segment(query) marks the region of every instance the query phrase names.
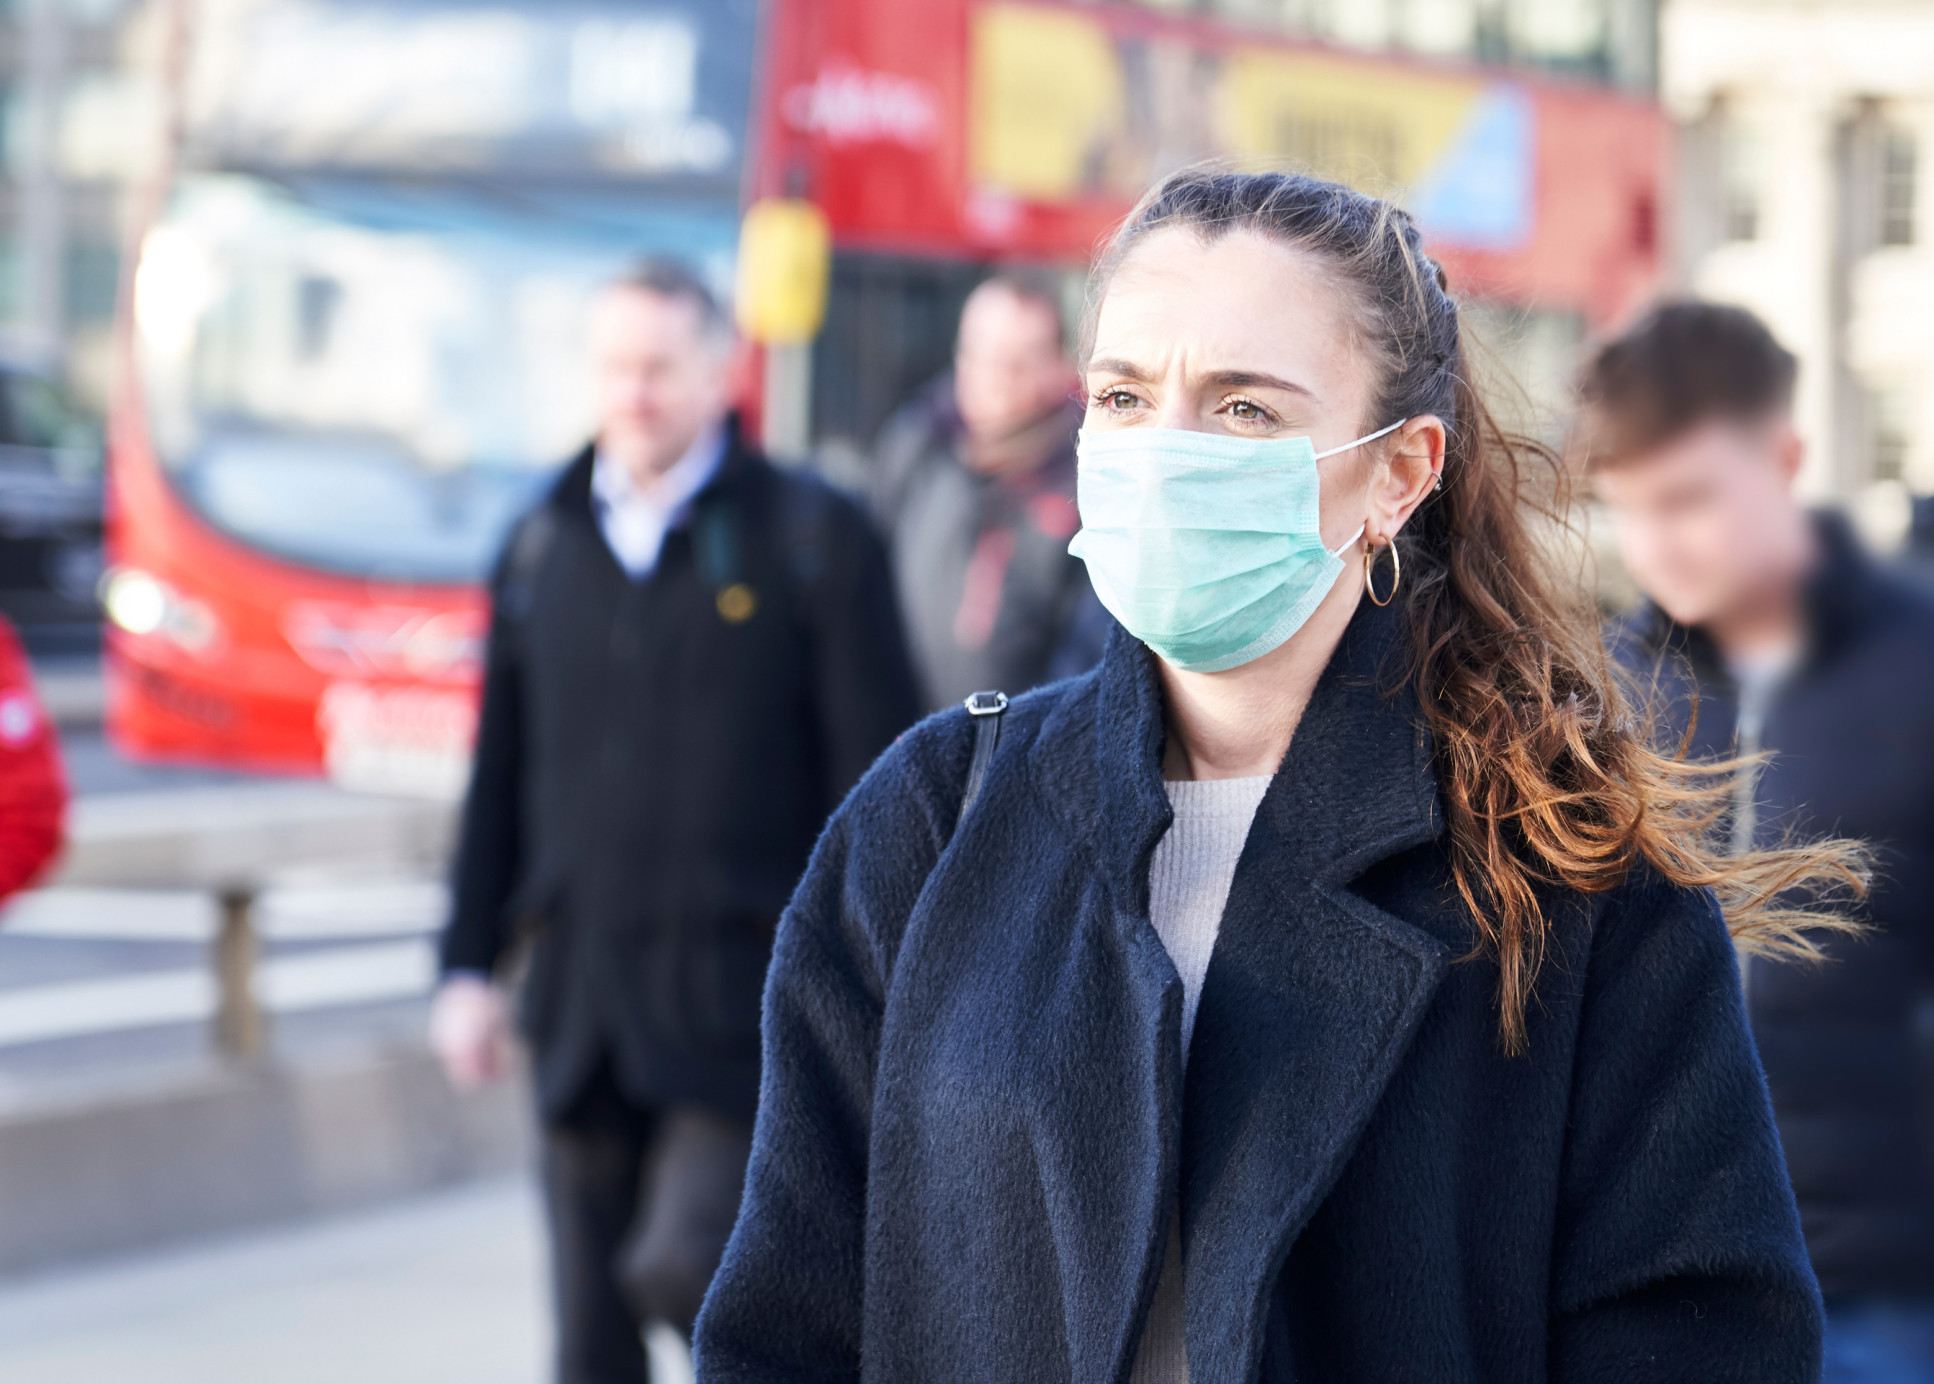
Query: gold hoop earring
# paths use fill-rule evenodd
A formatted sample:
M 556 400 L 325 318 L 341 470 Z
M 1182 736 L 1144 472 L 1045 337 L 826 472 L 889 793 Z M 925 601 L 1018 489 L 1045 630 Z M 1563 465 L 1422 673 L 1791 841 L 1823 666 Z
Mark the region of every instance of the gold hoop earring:
M 1370 548 L 1366 553 L 1364 572 L 1364 583 L 1366 594 L 1372 603 L 1380 607 L 1386 606 L 1394 599 L 1401 582 L 1401 561 L 1394 537 L 1379 547 Z M 1379 551 L 1388 551 L 1392 559 L 1393 578 L 1388 594 L 1379 598 L 1373 585 L 1373 573 Z

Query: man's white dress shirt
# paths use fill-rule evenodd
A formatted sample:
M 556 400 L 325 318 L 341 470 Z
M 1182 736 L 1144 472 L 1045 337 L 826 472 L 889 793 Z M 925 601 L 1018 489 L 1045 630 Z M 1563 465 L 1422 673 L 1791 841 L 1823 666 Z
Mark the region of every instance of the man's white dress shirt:
M 633 580 L 643 579 L 655 569 L 667 533 L 684 519 L 694 498 L 712 480 L 723 460 L 726 444 L 724 428 L 716 426 L 706 429 L 683 455 L 652 482 L 641 487 L 628 469 L 600 449 L 594 455 L 591 488 L 592 506 L 603 536 L 615 559 Z

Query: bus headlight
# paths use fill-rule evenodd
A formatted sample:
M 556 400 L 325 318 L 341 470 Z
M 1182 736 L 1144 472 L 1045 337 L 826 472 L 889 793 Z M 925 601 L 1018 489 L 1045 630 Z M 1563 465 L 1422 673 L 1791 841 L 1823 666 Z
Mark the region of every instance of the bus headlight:
M 169 597 L 168 589 L 159 581 L 146 573 L 132 569 L 117 569 L 108 573 L 103 583 L 102 597 L 105 614 L 117 626 L 131 634 L 148 635 L 160 631 L 166 619 Z
M 151 574 L 132 568 L 118 568 L 109 572 L 102 583 L 102 603 L 107 619 L 127 633 L 138 636 L 160 635 L 190 652 L 205 652 L 216 640 L 220 628 L 213 611 L 203 602 L 185 597 Z

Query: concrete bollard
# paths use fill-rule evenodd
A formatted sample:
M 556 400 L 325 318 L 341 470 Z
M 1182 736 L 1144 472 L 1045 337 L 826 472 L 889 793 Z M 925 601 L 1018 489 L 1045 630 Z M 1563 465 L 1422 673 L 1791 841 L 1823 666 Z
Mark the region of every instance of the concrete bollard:
M 217 1003 L 214 1038 L 217 1050 L 234 1059 L 251 1059 L 263 1053 L 267 1045 L 267 1019 L 256 998 L 254 983 L 259 943 L 253 922 L 257 891 L 251 886 L 228 886 L 217 892 L 220 922 L 216 943 Z

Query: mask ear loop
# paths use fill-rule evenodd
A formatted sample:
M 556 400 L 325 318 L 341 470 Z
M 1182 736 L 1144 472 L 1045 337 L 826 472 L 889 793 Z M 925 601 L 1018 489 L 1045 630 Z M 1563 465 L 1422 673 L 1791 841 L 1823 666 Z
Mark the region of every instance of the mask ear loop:
M 1353 441 L 1320 453 L 1315 453 L 1313 459 L 1319 460 L 1354 449 L 1384 436 L 1405 425 L 1410 419 L 1401 419 L 1374 432 Z
M 1356 440 L 1314 455 L 1313 459 L 1319 460 L 1355 449 L 1395 431 L 1405 425 L 1410 419 L 1403 418 Z M 1372 601 L 1379 605 L 1387 605 L 1396 592 L 1394 583 L 1390 595 L 1378 602 L 1369 579 L 1372 554 L 1367 554 L 1365 567 L 1366 587 Z M 1332 557 L 1339 557 L 1367 534 L 1367 520 L 1353 536 L 1338 548 L 1329 552 Z M 1394 540 L 1388 545 L 1395 561 Z M 1441 489 L 1441 472 L 1438 477 L 1438 488 Z M 1400 565 L 1397 576 L 1400 581 Z
M 1337 548 L 1329 551 L 1332 557 L 1339 558 L 1367 534 L 1367 521 L 1356 533 Z
M 1348 451 L 1391 433 L 1409 421 L 1406 417 L 1356 440 L 1314 455 L 1313 460 L 1319 460 Z M 1366 535 L 1367 521 L 1352 537 L 1336 549 L 1329 550 L 1332 557 L 1339 557 Z

